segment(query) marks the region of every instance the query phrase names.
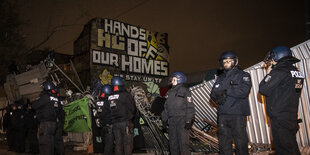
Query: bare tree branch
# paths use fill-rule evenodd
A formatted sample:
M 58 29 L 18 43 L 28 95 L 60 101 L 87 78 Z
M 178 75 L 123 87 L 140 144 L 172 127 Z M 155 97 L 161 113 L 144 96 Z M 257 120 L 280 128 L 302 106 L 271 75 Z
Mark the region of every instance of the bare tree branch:
M 74 26 L 80 26 L 83 24 L 62 24 L 64 25 L 59 25 L 54 27 L 50 33 L 48 33 L 46 37 L 39 43 L 31 48 L 27 51 L 27 54 L 29 54 L 36 49 L 40 47 L 44 44 L 50 40 L 50 39 L 56 32 L 61 31 L 61 28 L 69 27 Z

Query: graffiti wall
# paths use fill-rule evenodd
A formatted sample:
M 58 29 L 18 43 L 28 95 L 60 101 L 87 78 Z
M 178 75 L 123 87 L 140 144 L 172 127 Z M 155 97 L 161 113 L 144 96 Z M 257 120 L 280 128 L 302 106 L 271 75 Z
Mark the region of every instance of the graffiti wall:
M 102 84 L 109 84 L 113 76 L 120 76 L 124 78 L 126 86 L 129 88 L 140 86 L 144 89 L 150 101 L 154 100 L 159 94 L 159 89 L 158 85 L 163 79 L 169 75 L 169 57 L 168 34 L 166 33 L 154 32 L 141 27 L 110 19 L 94 18 L 84 25 L 84 27 L 78 38 L 74 43 L 74 64 L 83 84 L 86 86 L 90 86 L 93 90 L 98 90 Z
M 91 54 L 91 63 L 99 68 L 108 68 L 112 75 L 118 75 L 129 81 L 146 82 L 151 82 L 160 83 L 162 78 L 169 75 L 169 56 L 168 35 L 165 33 L 154 32 L 146 29 L 110 19 L 96 19 L 92 21 L 91 46 L 90 52 Z

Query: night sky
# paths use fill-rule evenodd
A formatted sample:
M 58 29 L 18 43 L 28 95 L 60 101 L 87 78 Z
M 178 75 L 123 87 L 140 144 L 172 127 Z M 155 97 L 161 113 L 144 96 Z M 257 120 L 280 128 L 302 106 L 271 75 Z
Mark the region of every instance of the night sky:
M 170 72 L 179 71 L 183 71 L 187 73 L 202 71 L 218 67 L 218 58 L 223 51 L 228 50 L 234 50 L 239 56 L 239 61 L 243 68 L 246 68 L 257 63 L 263 59 L 268 51 L 273 47 L 277 45 L 286 45 L 290 47 L 294 46 L 306 40 L 306 25 L 305 0 L 286 0 L 278 1 L 262 0 L 258 1 L 240 0 L 211 1 L 205 0 L 88 0 L 19 0 L 17 2 L 21 20 L 25 23 L 22 27 L 21 32 L 26 40 L 27 46 L 31 47 L 43 40 L 54 28 L 60 25 L 66 25 L 58 28 L 50 40 L 41 46 L 42 49 L 48 47 L 60 53 L 73 54 L 73 41 L 77 39 L 85 24 L 91 19 L 95 17 L 114 19 L 150 30 L 164 33 L 168 33 L 168 43 L 170 47 Z

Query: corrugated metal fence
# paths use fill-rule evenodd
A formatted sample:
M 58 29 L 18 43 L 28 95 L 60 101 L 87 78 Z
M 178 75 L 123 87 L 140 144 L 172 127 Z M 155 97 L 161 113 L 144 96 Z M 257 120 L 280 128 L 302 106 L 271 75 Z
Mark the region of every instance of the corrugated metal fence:
M 250 104 L 251 116 L 248 117 L 247 130 L 249 137 L 249 141 L 254 143 L 258 143 L 271 144 L 271 138 L 270 121 L 266 114 L 265 107 L 266 105 L 264 97 L 258 93 L 259 88 L 258 86 L 260 82 L 266 74 L 265 70 L 264 70 L 259 66 L 262 66 L 262 62 L 261 62 L 245 70 L 251 74 L 252 82 L 252 88 L 249 97 Z M 299 117 L 304 121 L 300 125 L 300 129 L 297 134 L 297 141 L 300 146 L 310 146 L 310 80 L 309 76 L 310 68 L 310 40 L 291 48 L 294 56 L 301 60 L 296 66 L 304 73 L 305 77 L 304 86 L 302 91 L 302 95 L 300 99 L 299 112 Z M 210 93 L 215 80 L 210 81 L 206 81 L 190 88 L 196 109 L 197 112 L 195 126 L 200 129 L 203 129 L 206 125 L 204 119 L 208 119 L 216 124 L 217 118 L 217 112 L 216 107 L 212 106 L 213 105 L 210 100 Z

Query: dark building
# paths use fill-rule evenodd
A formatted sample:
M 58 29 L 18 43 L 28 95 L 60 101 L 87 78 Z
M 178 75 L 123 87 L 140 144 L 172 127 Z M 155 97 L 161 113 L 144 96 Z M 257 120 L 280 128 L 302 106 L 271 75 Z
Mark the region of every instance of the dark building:
M 121 76 L 127 81 L 160 83 L 163 77 L 167 77 L 169 74 L 169 56 L 168 35 L 165 33 L 153 32 L 146 29 L 110 19 L 94 18 L 85 25 L 83 30 L 78 38 L 74 43 L 74 62 L 76 69 L 85 85 L 91 85 L 94 80 L 99 79 L 100 73 L 101 75 L 105 69 L 104 75 L 109 78 L 115 75 Z

